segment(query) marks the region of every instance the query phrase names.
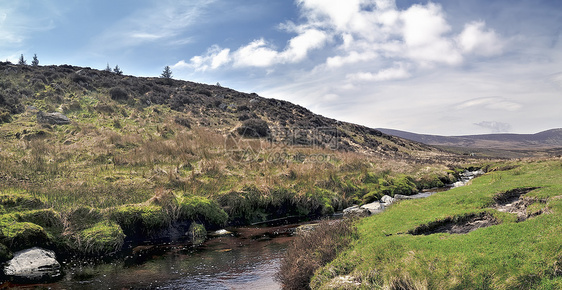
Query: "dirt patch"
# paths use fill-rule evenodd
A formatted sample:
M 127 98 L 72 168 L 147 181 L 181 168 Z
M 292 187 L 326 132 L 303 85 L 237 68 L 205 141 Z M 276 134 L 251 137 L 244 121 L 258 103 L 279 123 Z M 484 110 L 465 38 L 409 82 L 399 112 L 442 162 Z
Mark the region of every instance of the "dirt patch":
M 427 235 L 439 233 L 462 234 L 468 233 L 477 229 L 495 225 L 499 223 L 492 215 L 486 212 L 474 214 L 463 215 L 465 216 L 450 217 L 422 225 L 408 232 L 409 234 L 416 235 Z
M 491 207 L 501 212 L 505 212 L 509 213 L 516 214 L 518 218 L 517 221 L 519 222 L 527 220 L 527 219 L 541 214 L 546 211 L 546 205 L 544 208 L 537 211 L 529 212 L 528 207 L 533 204 L 538 202 L 542 203 L 546 203 L 546 200 L 539 200 L 522 196 L 533 190 L 537 189 L 537 187 L 532 187 L 530 188 L 521 188 L 512 190 L 499 194 L 494 197 L 494 201 L 497 203 Z

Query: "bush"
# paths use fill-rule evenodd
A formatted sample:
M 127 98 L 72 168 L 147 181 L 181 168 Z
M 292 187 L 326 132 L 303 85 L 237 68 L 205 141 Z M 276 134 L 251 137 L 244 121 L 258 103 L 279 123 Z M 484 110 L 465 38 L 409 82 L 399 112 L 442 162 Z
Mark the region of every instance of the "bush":
M 346 219 L 337 221 L 323 221 L 311 232 L 305 233 L 297 237 L 286 252 L 283 258 L 278 272 L 275 277 L 282 284 L 284 289 L 310 289 L 309 284 L 314 272 L 321 267 L 324 266 L 336 258 L 337 254 L 344 250 L 357 236 L 357 232 L 352 219 Z
M 238 133 L 243 136 L 248 137 L 252 137 L 256 138 L 263 137 L 267 137 L 269 134 L 269 130 L 270 130 L 268 125 L 267 122 L 261 119 L 248 119 L 243 122 L 242 126 L 237 129 Z
M 126 90 L 120 87 L 115 87 L 111 89 L 110 90 L 109 92 L 111 99 L 119 101 L 125 101 L 129 99 L 129 96 Z

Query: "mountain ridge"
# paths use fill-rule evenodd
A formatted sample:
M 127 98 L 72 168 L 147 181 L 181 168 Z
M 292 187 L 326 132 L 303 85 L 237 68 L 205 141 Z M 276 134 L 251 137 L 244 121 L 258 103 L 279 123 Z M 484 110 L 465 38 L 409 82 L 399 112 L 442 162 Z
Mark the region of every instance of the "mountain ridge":
M 435 146 L 443 146 L 473 148 L 485 148 L 521 150 L 544 149 L 562 148 L 562 128 L 556 128 L 547 130 L 532 134 L 517 134 L 513 133 L 493 134 L 468 135 L 450 136 L 445 136 L 425 134 L 420 134 L 392 129 L 380 128 L 376 128 L 381 132 L 413 141 Z

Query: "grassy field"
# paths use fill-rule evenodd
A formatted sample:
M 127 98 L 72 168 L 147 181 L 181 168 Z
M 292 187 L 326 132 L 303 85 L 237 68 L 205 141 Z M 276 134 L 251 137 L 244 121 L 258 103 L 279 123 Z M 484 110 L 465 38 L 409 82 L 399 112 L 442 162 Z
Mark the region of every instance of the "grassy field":
M 357 224 L 359 236 L 345 252 L 341 253 L 336 260 L 316 272 L 311 284 L 313 289 L 343 288 L 348 289 L 358 288 L 369 289 L 377 288 L 396 289 L 562 289 L 562 243 L 560 239 L 562 232 L 562 161 L 557 159 L 545 161 L 526 161 L 492 164 L 489 173 L 472 181 L 470 185 L 439 193 L 423 200 L 405 200 L 393 205 L 385 212 L 362 220 Z M 477 228 L 464 235 L 438 231 L 453 225 Z M 479 222 L 469 217 L 487 218 L 486 227 L 478 228 Z M 504 210 L 514 204 L 518 205 L 518 209 Z M 522 200 L 517 203 L 517 195 L 522 193 Z

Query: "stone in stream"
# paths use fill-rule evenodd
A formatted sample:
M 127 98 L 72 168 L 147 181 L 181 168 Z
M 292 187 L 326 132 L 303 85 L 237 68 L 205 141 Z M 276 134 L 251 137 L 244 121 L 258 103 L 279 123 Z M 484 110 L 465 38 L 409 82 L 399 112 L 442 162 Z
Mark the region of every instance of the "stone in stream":
M 360 206 L 356 205 L 345 209 L 344 210 L 343 212 L 344 216 L 368 216 L 374 214 L 380 213 L 384 210 L 384 206 L 379 202 L 377 201 L 371 203 Z
M 35 247 L 14 253 L 14 258 L 7 262 L 4 268 L 4 275 L 20 280 L 34 280 L 34 281 L 57 278 L 61 275 L 61 266 L 57 260 L 54 252 L 49 250 L 42 249 L 42 248 Z
M 394 198 L 391 197 L 387 195 L 385 195 L 381 198 L 381 202 L 385 204 L 385 206 L 387 206 L 393 203 L 394 202 Z
M 216 237 L 228 236 L 234 234 L 228 230 L 222 229 L 210 233 L 209 236 Z

